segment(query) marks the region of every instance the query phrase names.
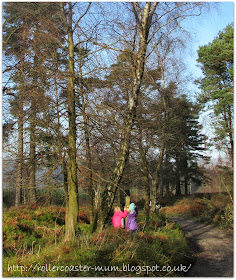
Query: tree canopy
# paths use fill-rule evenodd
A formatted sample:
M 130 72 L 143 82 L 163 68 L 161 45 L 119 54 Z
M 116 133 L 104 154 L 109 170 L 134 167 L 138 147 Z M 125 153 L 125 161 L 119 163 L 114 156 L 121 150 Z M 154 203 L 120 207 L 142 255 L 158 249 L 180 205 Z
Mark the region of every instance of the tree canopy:
M 233 111 L 234 89 L 233 83 L 234 63 L 234 28 L 232 23 L 226 27 L 223 31 L 219 32 L 218 36 L 211 42 L 207 45 L 200 47 L 198 51 L 198 60 L 204 77 L 198 81 L 199 85 L 202 90 L 202 94 L 200 96 L 200 100 L 213 108 L 216 119 L 214 126 L 216 130 L 217 136 L 215 139 L 218 144 L 222 147 L 226 147 L 231 159 L 232 165 L 233 167 L 233 129 L 234 115 Z
M 170 195 L 174 192 L 178 195 L 189 192 L 191 183 L 194 178 L 200 180 L 204 176 L 199 167 L 199 159 L 203 159 L 205 148 L 199 120 L 200 108 L 198 102 L 193 101 L 188 95 L 188 90 L 180 89 L 182 66 L 175 54 L 184 49 L 184 43 L 181 37 L 184 32 L 182 24 L 186 17 L 199 15 L 207 4 L 194 2 L 142 2 L 120 3 L 58 2 L 20 3 L 4 2 L 3 47 L 4 119 L 4 160 L 12 164 L 11 168 L 6 168 L 6 173 L 11 180 L 4 183 L 14 189 L 15 205 L 34 203 L 41 199 L 40 192 L 46 188 L 51 195 L 51 190 L 63 190 L 65 213 L 65 237 L 71 240 L 78 232 L 77 224 L 81 193 L 85 192 L 91 213 L 91 229 L 103 228 L 109 219 L 114 203 L 124 204 L 124 196 L 133 190 L 145 200 L 145 213 L 147 223 L 150 211 L 149 202 Z M 205 77 L 199 82 L 204 94 L 201 99 L 213 105 L 221 127 L 221 140 L 224 132 L 232 139 L 232 116 L 233 64 L 232 42 L 233 26 L 228 26 L 213 42 L 199 49 L 199 60 Z

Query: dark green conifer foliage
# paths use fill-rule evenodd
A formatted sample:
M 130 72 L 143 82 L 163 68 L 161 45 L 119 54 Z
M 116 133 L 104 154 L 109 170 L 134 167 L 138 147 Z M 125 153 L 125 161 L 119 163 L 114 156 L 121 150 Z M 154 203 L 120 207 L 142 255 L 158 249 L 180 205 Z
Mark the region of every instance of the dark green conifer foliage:
M 204 77 L 200 80 L 197 81 L 203 92 L 200 96 L 200 101 L 207 104 L 213 108 L 216 119 L 214 125 L 217 135 L 215 138 L 216 143 L 221 150 L 224 145 L 225 146 L 231 159 L 232 167 L 233 165 L 233 120 L 234 116 L 233 109 L 233 83 L 234 61 L 234 31 L 233 24 L 226 27 L 212 42 L 207 45 L 200 47 L 198 51 L 198 58 L 197 60 L 200 64 Z

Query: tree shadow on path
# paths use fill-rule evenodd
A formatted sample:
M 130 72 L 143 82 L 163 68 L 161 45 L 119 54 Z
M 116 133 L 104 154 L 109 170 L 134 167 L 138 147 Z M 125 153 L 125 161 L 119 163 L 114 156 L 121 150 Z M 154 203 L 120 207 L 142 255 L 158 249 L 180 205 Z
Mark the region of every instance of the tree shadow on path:
M 192 266 L 189 271 L 185 275 L 185 277 L 233 277 L 233 236 L 222 230 L 213 225 L 209 225 L 201 223 L 194 221 L 189 218 L 177 217 L 170 217 L 171 221 L 179 225 L 184 232 L 185 232 L 190 243 L 193 257 L 193 261 Z

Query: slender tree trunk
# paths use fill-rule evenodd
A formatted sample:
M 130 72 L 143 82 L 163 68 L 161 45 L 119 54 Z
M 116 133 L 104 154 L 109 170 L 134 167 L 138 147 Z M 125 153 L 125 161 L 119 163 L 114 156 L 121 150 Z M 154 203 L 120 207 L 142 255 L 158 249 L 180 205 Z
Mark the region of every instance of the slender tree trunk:
M 126 207 L 130 205 L 131 202 L 130 197 L 130 190 L 125 190 L 125 205 Z
M 139 135 L 138 142 L 139 151 L 142 161 L 142 166 L 141 170 L 142 170 L 144 184 L 145 190 L 145 202 L 144 209 L 146 217 L 146 221 L 148 222 L 150 213 L 149 202 L 150 204 L 150 192 L 149 175 L 149 171 L 148 164 L 145 152 L 143 148 L 142 142 L 143 138 L 143 134 L 140 122 L 142 118 L 142 117 L 141 113 L 139 119 L 137 122 L 137 126 L 139 131 Z
M 25 186 L 22 190 L 22 200 L 24 201 L 22 201 L 25 206 L 27 203 L 27 192 L 28 190 Z
M 154 182 L 152 184 L 152 192 L 154 195 L 152 196 L 151 205 L 151 211 L 154 212 L 155 210 L 156 201 L 158 200 L 158 191 L 160 184 L 160 179 L 162 166 L 164 154 L 164 150 L 165 150 L 164 146 L 164 142 L 162 142 L 160 153 L 158 161 L 156 168 L 156 178 Z
M 63 159 L 62 167 L 63 171 L 64 183 L 65 201 L 65 232 L 68 232 L 68 219 L 69 207 L 69 203 L 68 186 L 68 175 L 66 163 Z
M 69 202 L 68 185 L 68 178 L 67 165 L 65 159 L 63 158 L 62 143 L 63 143 L 62 140 L 60 128 L 60 121 L 59 110 L 58 101 L 57 103 L 57 114 L 58 124 L 57 128 L 58 146 L 58 152 L 60 163 L 62 167 L 63 175 L 63 182 L 65 197 L 65 232 L 68 232 L 68 220 L 69 206 Z
M 69 127 L 68 142 L 68 159 L 67 163 L 68 179 L 68 192 L 69 200 L 68 215 L 66 215 L 67 223 L 67 227 L 65 235 L 66 241 L 74 238 L 77 230 L 78 216 L 79 205 L 78 204 L 78 197 L 77 174 L 77 168 L 76 155 L 77 151 L 76 146 L 76 124 L 75 101 L 75 84 L 74 80 L 75 75 L 74 70 L 74 45 L 73 40 L 72 17 L 72 4 L 70 1 L 68 4 L 69 8 L 68 13 L 68 23 L 66 13 L 64 10 L 64 3 L 61 2 L 62 15 L 67 28 L 68 46 L 68 70 L 69 74 L 68 79 L 68 95 L 67 99 L 68 107 Z
M 36 119 L 36 110 L 35 105 L 36 107 L 34 95 L 31 102 L 31 111 L 30 130 L 30 156 L 29 175 L 29 192 L 28 190 L 29 196 L 29 203 L 32 204 L 36 202 L 36 185 L 35 181 L 36 167 L 36 158 L 35 156 L 36 152 L 36 148 L 35 141 L 36 143 L 35 137 L 35 133 L 36 125 L 35 127 Z
M 36 47 L 34 49 L 35 53 L 34 58 L 34 66 L 33 87 L 33 91 L 31 96 L 31 100 L 30 121 L 30 156 L 29 177 L 29 203 L 31 204 L 36 202 L 36 184 L 35 180 L 36 172 L 36 140 L 35 136 L 36 132 L 36 97 L 38 93 L 37 87 L 38 89 L 38 71 L 37 73 L 38 57 Z
M 163 165 L 161 165 L 160 172 L 160 177 L 161 181 L 160 179 L 159 190 L 159 196 L 161 200 L 163 197 L 164 191 L 164 187 L 163 172 Z
M 177 158 L 176 160 L 176 194 L 177 196 L 181 195 L 181 190 L 180 175 L 179 161 Z
M 170 169 L 170 160 L 168 151 L 166 148 L 165 156 L 165 160 L 166 164 L 164 168 L 165 168 L 166 178 L 165 183 L 166 181 L 165 185 L 166 189 L 166 195 L 169 196 L 170 194 L 170 178 L 172 170 L 171 172 Z
M 188 193 L 188 180 L 187 176 L 185 176 L 184 183 L 185 191 L 185 195 L 188 195 L 189 191 Z
M 232 168 L 233 170 L 234 164 L 234 143 L 232 129 L 232 116 L 231 111 L 229 107 L 224 110 L 224 119 L 227 133 L 228 133 L 229 140 L 230 146 L 228 150 L 229 152 L 231 163 Z
M 54 83 L 56 94 L 56 102 L 57 122 L 57 150 L 58 148 L 57 153 L 63 173 L 63 184 L 65 196 L 65 233 L 68 232 L 68 220 L 69 206 L 68 177 L 67 166 L 66 161 L 63 155 L 63 152 L 64 140 L 62 136 L 60 118 L 61 118 L 60 114 L 59 101 L 60 98 L 58 94 L 58 89 L 56 72 L 58 71 L 57 60 L 54 66 L 56 70 L 54 74 Z
M 181 186 L 179 174 L 176 174 L 176 194 L 177 196 L 181 195 Z
M 155 207 L 157 199 L 157 193 L 156 184 L 156 180 L 149 174 L 150 175 L 151 185 L 150 189 L 150 193 L 151 209 L 150 207 L 151 212 L 155 212 Z
M 146 219 L 147 222 L 149 220 L 150 210 L 149 206 L 150 200 L 150 191 L 149 178 L 148 171 L 146 167 L 144 167 L 144 175 L 143 173 L 144 177 L 142 178 L 144 178 L 145 194 L 145 203 L 144 207 Z
M 18 148 L 17 165 L 17 169 L 16 188 L 16 193 L 15 206 L 17 207 L 21 204 L 22 200 L 21 201 L 22 189 L 22 181 L 23 175 L 22 177 L 23 167 L 23 123 L 23 107 L 22 92 L 20 92 L 19 95 L 19 108 L 18 127 Z
M 22 194 L 23 196 L 22 182 L 23 184 L 23 139 L 24 135 L 23 130 L 23 117 L 24 113 L 23 108 L 23 98 L 24 82 L 24 78 L 23 74 L 24 72 L 25 52 L 26 29 L 26 24 L 24 22 L 22 41 L 21 47 L 22 45 L 21 56 L 20 66 L 21 72 L 21 79 L 19 92 L 18 107 L 18 145 L 17 166 L 17 170 L 16 187 L 16 191 L 15 206 L 17 207 L 22 203 L 23 199 Z
M 88 127 L 88 117 L 86 114 L 86 107 L 83 90 L 82 88 L 81 98 L 82 102 L 82 113 L 84 126 L 83 127 L 84 132 L 85 136 L 86 150 L 86 155 L 88 170 L 88 190 L 90 203 L 91 213 L 91 220 L 93 220 L 94 216 L 94 197 L 93 180 L 92 163 L 92 159 L 90 147 L 90 137 Z
M 22 88 L 21 90 L 20 88 L 18 104 L 19 102 L 18 111 L 19 109 L 18 118 L 18 146 L 17 165 L 17 170 L 16 187 L 16 191 L 15 206 L 18 207 L 22 202 L 22 191 L 23 169 L 23 95 Z
M 166 194 L 168 198 L 170 194 L 169 181 L 169 180 L 168 177 L 165 185 L 166 189 Z
M 63 157 L 63 153 L 61 143 L 62 143 L 62 139 L 60 131 L 59 115 L 59 111 L 57 112 L 58 114 L 58 153 L 60 161 L 61 167 L 62 165 L 63 177 L 63 182 L 65 197 L 65 232 L 68 232 L 68 222 L 69 204 L 69 200 L 68 183 L 68 178 L 67 165 L 65 160 Z M 58 107 L 57 108 L 58 110 Z
M 184 182 L 184 191 L 185 195 L 188 195 L 188 187 L 189 175 L 188 164 L 187 159 L 183 159 L 182 163 L 181 165 L 183 169 L 181 170 L 183 170 Z M 187 148 L 183 147 L 183 150 Z

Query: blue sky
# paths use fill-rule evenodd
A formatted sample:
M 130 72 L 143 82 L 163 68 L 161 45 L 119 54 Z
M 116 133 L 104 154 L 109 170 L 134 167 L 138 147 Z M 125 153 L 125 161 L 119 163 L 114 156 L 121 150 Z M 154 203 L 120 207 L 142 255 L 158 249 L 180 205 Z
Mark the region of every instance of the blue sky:
M 197 60 L 197 51 L 199 47 L 207 44 L 213 41 L 215 37 L 217 37 L 218 33 L 223 30 L 226 26 L 234 21 L 234 2 L 218 2 L 218 6 L 216 9 L 212 8 L 209 12 L 204 14 L 198 18 L 192 19 L 190 23 L 186 22 L 186 27 L 190 27 L 193 34 L 191 42 L 188 44 L 188 48 L 186 52 L 185 61 L 189 74 L 192 74 L 192 79 L 189 83 L 187 87 L 194 92 L 198 91 L 197 87 L 193 85 L 193 80 L 198 78 L 202 75 L 200 68 L 197 65 L 196 58 Z M 211 117 L 206 113 L 201 115 L 200 121 L 203 125 L 203 133 L 209 137 L 213 137 L 213 130 L 211 126 Z M 222 152 L 220 153 L 212 147 L 210 154 L 213 162 L 217 162 L 219 155 L 224 158 L 224 153 Z
M 208 13 L 208 17 L 207 18 L 205 13 L 200 18 L 202 19 L 202 23 L 196 23 L 195 27 L 198 31 L 198 37 L 197 35 L 200 45 L 205 44 L 214 39 L 217 35 L 219 31 L 225 29 L 226 25 L 234 21 L 234 2 L 218 2 L 219 7 L 215 9 L 214 8 Z
M 193 19 L 189 24 L 191 26 L 191 30 L 194 35 L 188 49 L 187 53 L 187 57 L 186 57 L 188 65 L 191 65 L 190 70 L 194 74 L 201 75 L 201 72 L 196 65 L 197 53 L 197 49 L 201 46 L 213 41 L 216 36 L 218 35 L 219 31 L 223 31 L 226 26 L 234 21 L 234 2 L 222 2 L 216 2 L 218 4 L 216 8 L 212 7 L 208 13 L 205 12 L 202 16 Z M 211 2 L 213 6 L 214 2 Z M 186 22 L 186 27 L 188 24 Z

